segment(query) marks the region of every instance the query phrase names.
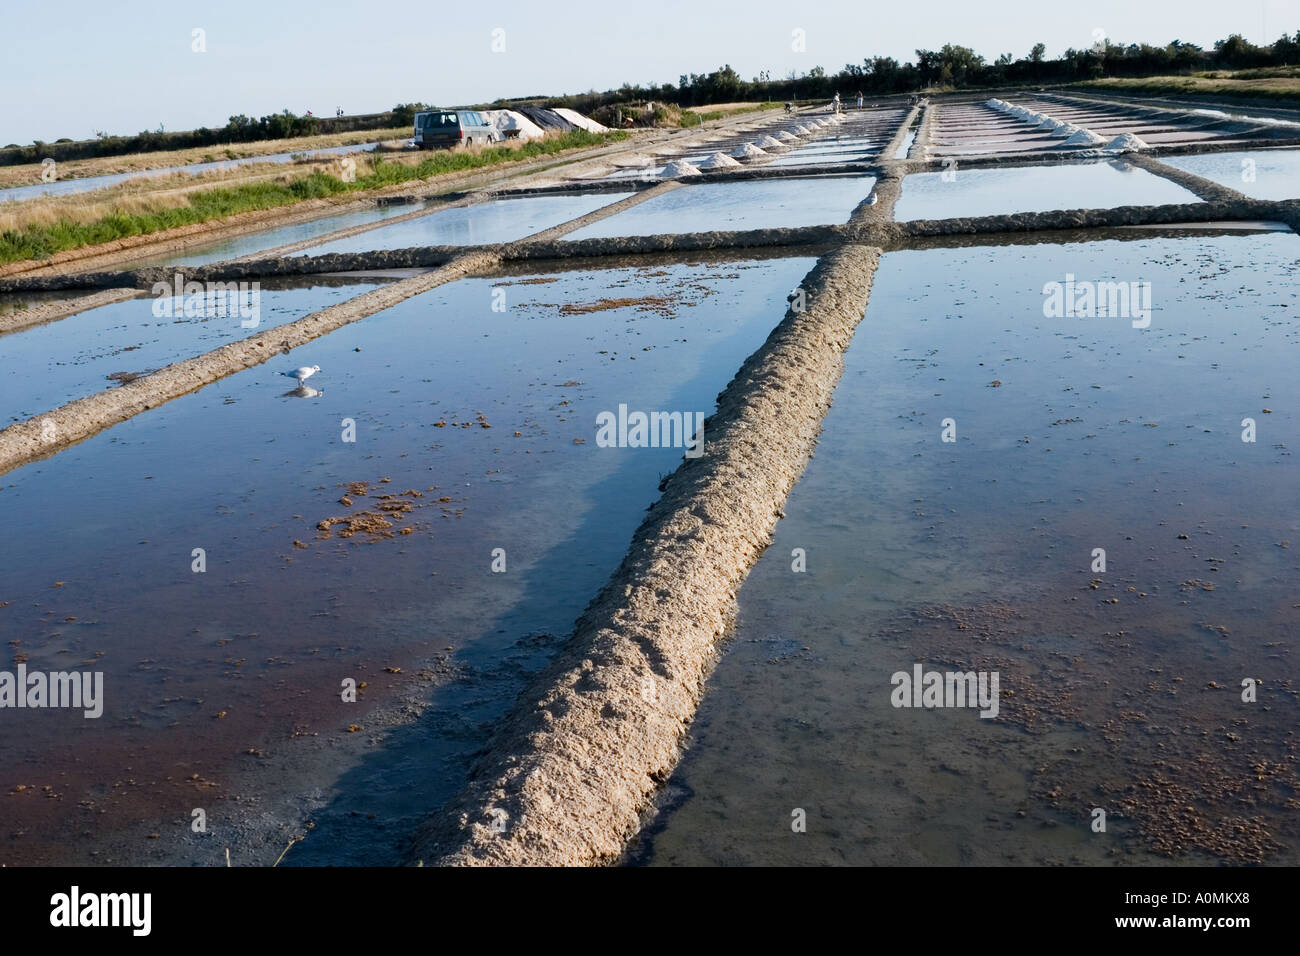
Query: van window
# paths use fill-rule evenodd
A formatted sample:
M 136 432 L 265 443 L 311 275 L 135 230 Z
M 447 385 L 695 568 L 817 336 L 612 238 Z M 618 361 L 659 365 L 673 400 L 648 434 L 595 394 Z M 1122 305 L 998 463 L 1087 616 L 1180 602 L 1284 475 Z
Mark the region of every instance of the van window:
M 417 118 L 417 124 L 423 129 L 446 127 L 456 127 L 460 125 L 457 114 L 453 112 L 437 112 L 433 113 L 420 114 Z

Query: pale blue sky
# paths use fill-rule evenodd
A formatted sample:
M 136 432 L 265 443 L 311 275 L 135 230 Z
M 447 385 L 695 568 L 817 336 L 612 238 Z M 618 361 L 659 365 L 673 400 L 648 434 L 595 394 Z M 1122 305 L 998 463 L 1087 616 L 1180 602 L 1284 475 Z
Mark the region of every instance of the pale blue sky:
M 765 69 L 778 76 L 819 65 L 832 72 L 874 54 L 912 60 L 916 48 L 936 48 L 947 42 L 969 45 L 990 59 L 1005 51 L 1020 57 L 1041 40 L 1051 55 L 1092 44 L 1095 28 L 1120 41 L 1164 43 L 1175 38 L 1204 45 L 1235 31 L 1258 43 L 1300 30 L 1300 0 L 1100 0 L 1066 5 L 1045 0 L 928 0 L 883 5 L 866 0 L 705 2 L 689 0 L 440 3 L 388 0 L 375 3 L 283 0 L 122 0 L 71 0 L 58 4 L 8 0 L 0 11 L 0 143 L 91 137 L 99 128 L 118 133 L 224 125 L 230 114 L 262 115 L 285 108 L 328 115 L 338 106 L 351 113 L 370 112 L 413 100 L 450 105 L 517 95 L 577 92 L 635 82 L 675 82 L 681 73 L 706 72 L 728 62 L 746 79 Z M 205 29 L 207 53 L 191 52 L 193 28 Z M 805 31 L 807 52 L 793 52 L 790 37 L 796 27 Z M 493 28 L 505 30 L 505 53 L 491 52 Z

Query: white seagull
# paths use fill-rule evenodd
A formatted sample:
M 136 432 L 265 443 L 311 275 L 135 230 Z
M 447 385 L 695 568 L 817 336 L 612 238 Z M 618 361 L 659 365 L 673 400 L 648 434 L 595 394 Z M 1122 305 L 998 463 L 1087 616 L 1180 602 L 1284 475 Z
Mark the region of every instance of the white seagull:
M 294 377 L 301 384 L 308 378 L 320 371 L 320 366 L 313 366 L 309 367 L 305 366 L 295 370 L 284 372 L 285 376 Z

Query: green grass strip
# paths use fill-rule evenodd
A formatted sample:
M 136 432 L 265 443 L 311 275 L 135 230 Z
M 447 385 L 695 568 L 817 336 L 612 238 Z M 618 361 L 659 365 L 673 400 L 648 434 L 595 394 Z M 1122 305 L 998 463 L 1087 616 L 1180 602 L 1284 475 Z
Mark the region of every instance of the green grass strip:
M 436 151 L 415 166 L 383 161 L 383 155 L 374 156 L 375 171 L 349 182 L 319 171 L 286 182 L 266 181 L 197 191 L 189 195 L 187 205 L 148 213 L 113 213 L 91 223 L 64 221 L 0 233 L 0 263 L 47 258 L 62 251 L 209 221 L 249 211 L 277 208 L 308 200 L 364 191 L 443 174 L 532 159 L 572 149 L 589 147 L 626 139 L 626 131 L 595 133 L 576 129 L 555 137 L 532 141 L 518 148 L 490 147 L 477 151 Z

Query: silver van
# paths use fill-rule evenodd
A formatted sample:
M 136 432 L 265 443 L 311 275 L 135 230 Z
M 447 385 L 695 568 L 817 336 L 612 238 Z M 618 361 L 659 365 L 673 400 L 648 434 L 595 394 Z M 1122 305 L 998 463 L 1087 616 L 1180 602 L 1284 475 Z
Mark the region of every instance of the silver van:
M 458 146 L 484 145 L 499 141 L 500 134 L 481 112 L 469 110 L 431 110 L 417 113 L 414 118 L 414 142 L 420 149 L 453 148 Z

